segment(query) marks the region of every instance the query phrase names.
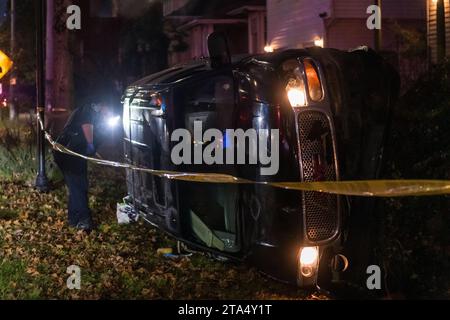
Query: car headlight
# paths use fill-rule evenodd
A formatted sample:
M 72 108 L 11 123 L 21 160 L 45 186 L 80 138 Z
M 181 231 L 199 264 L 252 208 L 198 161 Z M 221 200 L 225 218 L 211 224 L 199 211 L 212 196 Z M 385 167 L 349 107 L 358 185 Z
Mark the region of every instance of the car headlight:
M 283 69 L 286 73 L 287 77 L 286 93 L 291 106 L 291 107 L 296 108 L 307 107 L 310 103 L 319 102 L 324 98 L 324 93 L 319 73 L 319 70 L 315 62 L 311 58 L 306 58 L 301 61 L 294 59 L 287 60 L 283 65 Z
M 294 108 L 307 106 L 307 101 L 305 88 L 303 82 L 303 81 L 298 80 L 294 79 L 290 79 L 286 89 L 289 101 L 292 107 Z
M 307 278 L 312 277 L 316 272 L 318 266 L 319 258 L 319 248 L 317 247 L 305 247 L 301 249 L 299 258 L 301 275 Z

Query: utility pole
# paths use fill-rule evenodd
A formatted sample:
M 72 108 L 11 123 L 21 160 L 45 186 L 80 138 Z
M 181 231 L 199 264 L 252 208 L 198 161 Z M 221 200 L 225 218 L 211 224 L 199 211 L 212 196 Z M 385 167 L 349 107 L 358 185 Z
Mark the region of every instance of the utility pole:
M 446 30 L 445 19 L 445 7 L 444 0 L 438 0 L 436 4 L 436 29 L 437 37 L 437 59 L 438 63 L 442 62 L 445 58 L 446 54 L 446 33 L 445 28 Z
M 374 37 L 375 35 L 374 44 L 375 49 L 378 53 L 382 48 L 382 30 L 376 28 L 375 30 Z M 381 28 L 383 27 L 382 18 L 382 1 L 380 0 L 375 0 L 375 2 L 374 4 L 380 8 L 380 17 L 379 17 L 381 24 Z
M 9 116 L 10 120 L 16 119 L 17 115 L 15 101 L 15 90 L 16 82 L 15 65 L 13 65 L 10 75 L 9 96 Z M 15 32 L 16 19 L 15 0 L 10 0 L 10 11 L 11 27 L 10 50 L 11 59 L 15 60 L 15 46 L 16 41 Z
M 46 93 L 45 96 L 45 100 L 46 110 L 49 111 L 54 107 L 54 0 L 46 0 L 47 5 L 46 12 L 46 37 L 45 74 L 46 81 L 45 88 Z
M 41 121 L 45 126 L 45 83 L 44 60 L 45 51 L 44 42 L 45 3 L 45 0 L 36 0 L 36 76 L 37 104 L 36 111 L 39 116 Z M 38 172 L 35 185 L 38 191 L 43 192 L 47 192 L 49 189 L 48 179 L 46 175 L 45 158 L 45 136 L 43 128 L 41 126 L 38 118 L 37 125 L 37 146 Z

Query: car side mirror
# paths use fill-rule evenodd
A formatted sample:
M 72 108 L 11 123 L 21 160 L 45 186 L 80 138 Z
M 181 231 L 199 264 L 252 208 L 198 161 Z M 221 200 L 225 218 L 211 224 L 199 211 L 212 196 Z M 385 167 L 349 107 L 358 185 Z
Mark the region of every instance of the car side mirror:
M 231 64 L 231 56 L 227 39 L 224 33 L 220 32 L 214 32 L 208 36 L 208 48 L 210 57 L 211 65 L 212 69 L 217 69 Z

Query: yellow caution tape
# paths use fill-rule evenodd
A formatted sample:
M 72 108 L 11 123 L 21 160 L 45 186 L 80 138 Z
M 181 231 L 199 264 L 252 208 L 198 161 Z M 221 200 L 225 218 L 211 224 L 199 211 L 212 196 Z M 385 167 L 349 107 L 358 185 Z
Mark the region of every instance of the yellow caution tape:
M 335 181 L 313 182 L 265 182 L 249 180 L 224 174 L 208 173 L 193 173 L 158 170 L 151 169 L 128 164 L 95 158 L 88 157 L 68 149 L 64 146 L 54 141 L 50 135 L 45 130 L 39 114 L 38 119 L 41 127 L 45 134 L 46 138 L 54 150 L 70 155 L 82 158 L 96 164 L 120 168 L 124 168 L 144 172 L 164 178 L 181 181 L 204 183 L 229 184 L 253 184 L 264 185 L 288 190 L 309 191 L 341 195 L 371 197 L 396 197 L 417 196 L 450 195 L 450 180 L 377 180 L 355 181 Z
M 450 180 L 368 180 L 364 181 L 344 181 L 301 183 L 274 183 L 270 185 L 291 190 L 314 191 L 341 195 L 374 197 L 394 197 L 417 196 L 445 195 L 450 193 Z

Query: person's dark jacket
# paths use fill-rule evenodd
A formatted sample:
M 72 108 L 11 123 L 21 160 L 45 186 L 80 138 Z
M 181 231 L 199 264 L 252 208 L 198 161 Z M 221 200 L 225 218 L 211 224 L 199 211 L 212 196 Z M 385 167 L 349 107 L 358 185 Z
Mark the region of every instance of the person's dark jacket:
M 84 106 L 76 109 L 69 118 L 61 134 L 57 139 L 58 142 L 72 151 L 82 154 L 85 154 L 87 147 L 87 142 L 83 132 L 82 126 L 88 124 L 94 125 L 94 143 L 96 147 L 101 143 L 101 139 L 99 127 L 102 125 L 100 115 L 96 112 L 95 112 L 91 106 Z

